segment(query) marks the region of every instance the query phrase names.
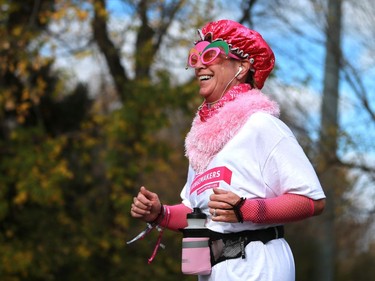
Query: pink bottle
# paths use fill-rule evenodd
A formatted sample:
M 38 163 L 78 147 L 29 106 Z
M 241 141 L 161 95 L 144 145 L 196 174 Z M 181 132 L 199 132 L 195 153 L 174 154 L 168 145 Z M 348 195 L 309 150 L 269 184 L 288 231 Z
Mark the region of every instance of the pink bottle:
M 205 225 L 207 216 L 198 208 L 194 208 L 192 213 L 188 214 L 187 215 L 188 226 L 182 230 L 184 235 L 182 243 L 182 271 L 184 274 L 199 275 L 207 275 L 211 273 L 210 249 L 209 246 L 209 232 Z

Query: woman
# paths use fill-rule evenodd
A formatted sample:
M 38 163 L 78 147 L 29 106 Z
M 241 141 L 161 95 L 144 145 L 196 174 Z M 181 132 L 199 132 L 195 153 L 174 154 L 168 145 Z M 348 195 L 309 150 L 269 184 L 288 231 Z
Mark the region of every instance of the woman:
M 290 249 L 283 236 L 283 224 L 304 219 L 321 214 L 325 205 L 325 196 L 318 179 L 309 161 L 290 130 L 278 117 L 279 111 L 277 104 L 262 94 L 260 90 L 275 65 L 274 54 L 260 34 L 236 22 L 227 19 L 206 24 L 199 32 L 200 38 L 188 55 L 188 66 L 195 68 L 195 75 L 200 86 L 199 94 L 204 98 L 185 141 L 186 155 L 190 162 L 187 181 L 181 193 L 182 203 L 171 206 L 162 205 L 157 195 L 144 187 L 141 188 L 131 207 L 131 216 L 175 231 L 187 226 L 186 215 L 198 206 L 208 217 L 206 227 L 216 234 L 215 240 L 231 238 L 231 246 L 214 246 L 218 243 L 211 244 L 212 262 L 212 274 L 199 276 L 199 280 L 247 280 L 266 280 L 289 281 L 295 279 L 294 260 Z

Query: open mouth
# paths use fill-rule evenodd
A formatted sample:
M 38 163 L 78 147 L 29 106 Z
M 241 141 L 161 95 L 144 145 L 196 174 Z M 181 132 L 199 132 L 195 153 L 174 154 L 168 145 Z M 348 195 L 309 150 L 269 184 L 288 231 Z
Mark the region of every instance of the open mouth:
M 201 75 L 203 76 L 199 76 L 199 80 L 202 81 L 206 81 L 212 78 L 212 76 L 208 75 Z

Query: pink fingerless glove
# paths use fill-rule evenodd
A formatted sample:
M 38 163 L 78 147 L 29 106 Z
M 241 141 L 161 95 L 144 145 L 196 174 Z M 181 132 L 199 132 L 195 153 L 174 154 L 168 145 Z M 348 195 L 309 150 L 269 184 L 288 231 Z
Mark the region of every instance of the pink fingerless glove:
M 181 203 L 181 204 L 169 206 L 167 205 L 163 205 L 164 210 L 162 210 L 163 214 L 163 218 L 159 224 L 160 226 L 165 227 L 172 230 L 177 231 L 180 229 L 185 228 L 187 225 L 187 214 L 193 212 L 190 208 L 185 205 Z
M 284 223 L 298 221 L 313 216 L 314 212 L 314 204 L 313 200 L 307 197 L 288 193 L 275 198 L 261 199 L 246 199 L 242 204 L 240 211 L 242 214 L 243 221 L 250 221 L 256 223 Z

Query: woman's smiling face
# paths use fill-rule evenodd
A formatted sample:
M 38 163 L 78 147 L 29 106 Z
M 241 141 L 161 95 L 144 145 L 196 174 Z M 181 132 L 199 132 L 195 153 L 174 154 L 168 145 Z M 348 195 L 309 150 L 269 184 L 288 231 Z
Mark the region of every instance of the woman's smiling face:
M 230 53 L 228 44 L 224 41 L 218 41 L 212 42 L 204 41 L 200 41 L 195 47 L 190 50 L 188 58 L 188 66 L 195 68 L 195 74 L 198 80 L 200 87 L 199 94 L 209 103 L 215 102 L 219 100 L 225 91 L 240 83 L 235 77 L 241 63 L 238 57 Z
M 211 63 L 207 65 L 203 64 L 200 60 L 197 64 L 195 68 L 195 75 L 198 80 L 200 88 L 199 93 L 208 103 L 212 103 L 218 101 L 224 93 L 227 90 L 240 83 L 238 79 L 233 79 L 238 71 L 240 65 L 239 61 L 228 58 L 221 54 Z

